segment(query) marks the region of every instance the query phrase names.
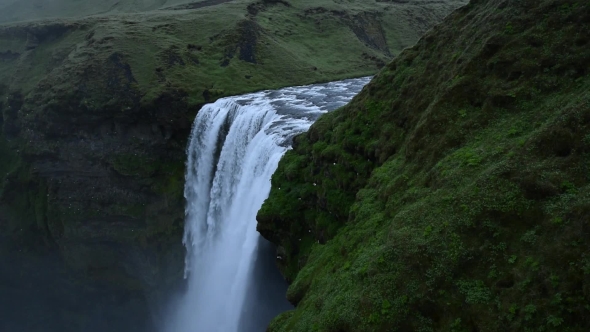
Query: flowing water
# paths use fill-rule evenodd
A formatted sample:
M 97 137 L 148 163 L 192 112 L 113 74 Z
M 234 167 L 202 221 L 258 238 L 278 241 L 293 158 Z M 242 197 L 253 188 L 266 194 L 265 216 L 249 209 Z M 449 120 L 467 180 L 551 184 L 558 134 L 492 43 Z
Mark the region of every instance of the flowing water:
M 259 255 L 260 237 L 256 230 L 256 215 L 270 191 L 270 179 L 281 157 L 289 148 L 293 137 L 306 131 L 320 115 L 344 105 L 361 90 L 370 78 L 362 78 L 329 83 L 267 91 L 221 99 L 202 108 L 196 117 L 187 151 L 188 157 L 185 189 L 186 207 L 186 221 L 184 243 L 187 249 L 185 276 L 188 282 L 188 288 L 167 329 L 168 332 L 253 332 L 264 331 L 266 322 L 244 324 L 245 317 L 253 314 L 253 307 L 264 305 L 247 298 L 254 284 L 265 288 L 265 281 L 259 275 L 254 279 L 254 268 Z M 275 295 L 280 299 L 285 297 L 284 293 Z M 282 310 L 276 306 L 277 314 Z

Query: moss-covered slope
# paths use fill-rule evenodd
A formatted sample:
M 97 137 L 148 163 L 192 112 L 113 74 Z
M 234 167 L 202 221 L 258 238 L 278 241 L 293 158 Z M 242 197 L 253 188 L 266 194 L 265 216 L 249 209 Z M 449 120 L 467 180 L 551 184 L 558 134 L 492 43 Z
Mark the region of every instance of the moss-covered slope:
M 583 1 L 555 0 L 475 0 L 455 12 L 385 68 L 348 106 L 320 118 L 308 133 L 295 138 L 294 149 L 286 154 L 272 180 L 272 191 L 258 216 L 258 231 L 279 246 L 277 263 L 292 283 L 287 295 L 297 308 L 276 318 L 269 330 L 275 331 L 590 331 L 590 76 L 590 5 Z

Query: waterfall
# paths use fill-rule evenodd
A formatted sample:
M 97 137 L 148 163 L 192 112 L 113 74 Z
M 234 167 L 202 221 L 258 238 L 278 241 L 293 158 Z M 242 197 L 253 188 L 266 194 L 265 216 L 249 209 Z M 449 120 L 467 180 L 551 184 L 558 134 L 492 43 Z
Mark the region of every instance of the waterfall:
M 240 323 L 243 314 L 252 303 L 246 299 L 248 289 L 255 282 L 264 283 L 264 280 L 251 280 L 260 236 L 256 231 L 256 215 L 270 191 L 270 179 L 281 157 L 289 148 L 292 137 L 306 131 L 315 120 L 322 114 L 344 105 L 368 83 L 369 77 L 329 83 L 267 91 L 221 99 L 202 108 L 195 119 L 187 152 L 187 165 L 185 191 L 186 211 L 184 243 L 187 249 L 185 267 L 188 289 L 166 329 L 170 332 L 246 332 Z M 256 331 L 264 331 L 263 325 Z M 282 298 L 286 294 L 276 294 Z

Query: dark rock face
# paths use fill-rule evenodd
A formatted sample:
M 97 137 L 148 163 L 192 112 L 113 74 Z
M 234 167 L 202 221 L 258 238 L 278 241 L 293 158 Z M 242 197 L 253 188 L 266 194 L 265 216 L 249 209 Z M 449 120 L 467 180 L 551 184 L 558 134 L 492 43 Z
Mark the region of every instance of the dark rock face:
M 8 61 L 13 60 L 19 57 L 20 55 L 19 53 L 13 52 L 9 50 L 5 52 L 0 52 L 0 61 Z
M 237 30 L 232 34 L 223 37 L 225 41 L 225 44 L 229 45 L 224 52 L 224 56 L 220 64 L 221 67 L 227 67 L 235 56 L 237 54 L 239 60 L 253 64 L 257 64 L 257 55 L 256 57 L 258 38 L 259 38 L 261 29 L 255 21 L 251 20 L 244 20 L 237 24 Z
M 382 52 L 386 54 L 391 55 L 388 45 L 384 29 L 375 14 L 366 13 L 362 13 L 346 20 L 351 29 L 357 37 L 358 39 L 362 41 L 371 48 Z
M 11 92 L 2 110 L 2 145 L 16 153 L 13 160 L 5 167 L 8 172 L 3 184 L 0 199 L 3 212 L 0 221 L 7 235 L 7 243 L 14 244 L 3 253 L 7 256 L 22 249 L 48 253 L 42 254 L 21 255 L 23 265 L 32 265 L 50 260 L 47 275 L 62 286 L 49 289 L 48 297 L 71 293 L 80 301 L 80 297 L 96 298 L 96 307 L 77 308 L 78 314 L 94 312 L 104 307 L 116 314 L 118 306 L 132 314 L 138 310 L 144 313 L 139 317 L 150 317 L 148 303 L 165 304 L 163 293 L 181 279 L 184 252 L 181 242 L 183 222 L 184 147 L 196 109 L 187 106 L 180 91 L 162 95 L 149 105 L 140 105 L 137 90 L 133 87 L 135 80 L 129 66 L 120 54 L 114 53 L 99 66 L 87 68 L 75 90 L 57 94 L 51 103 L 41 104 L 34 98 L 25 100 L 19 92 Z M 127 326 L 134 326 L 137 331 L 147 330 L 124 320 L 119 327 L 116 318 L 108 330 L 130 331 Z M 77 278 L 62 279 L 56 269 L 67 271 Z M 13 297 L 24 296 L 36 288 L 15 293 Z M 122 299 L 113 305 L 108 294 Z M 68 285 L 73 279 L 82 284 L 87 280 L 85 285 Z M 23 266 L 22 273 L 29 274 L 28 268 Z M 44 274 L 41 266 L 39 276 Z M 35 284 L 41 280 L 31 279 Z
M 166 7 L 162 9 L 169 10 L 180 10 L 195 9 L 222 4 L 230 1 L 232 0 L 207 0 L 203 1 L 195 2 L 170 7 Z
M 240 332 L 252 332 L 263 331 L 274 317 L 282 312 L 292 309 L 292 305 L 284 297 L 280 298 L 275 295 L 280 294 L 285 294 L 287 286 L 283 278 L 277 269 L 275 263 L 275 248 L 271 243 L 260 237 L 256 255 L 257 259 L 253 267 L 253 278 L 260 281 L 259 283 L 252 285 L 247 294 L 243 312 L 240 321 Z
M 22 252 L 22 249 L 8 248 L 0 248 L 0 309 L 0 330 L 8 332 L 50 332 L 69 331 L 73 332 L 86 331 L 92 332 L 107 331 L 143 331 L 154 332 L 153 321 L 144 319 L 151 316 L 149 309 L 145 304 L 145 294 L 141 291 L 135 290 L 113 289 L 101 283 L 84 281 L 84 277 L 71 272 L 64 264 L 57 251 L 45 248 L 43 252 Z M 4 237 L 0 239 L 4 245 L 10 241 Z

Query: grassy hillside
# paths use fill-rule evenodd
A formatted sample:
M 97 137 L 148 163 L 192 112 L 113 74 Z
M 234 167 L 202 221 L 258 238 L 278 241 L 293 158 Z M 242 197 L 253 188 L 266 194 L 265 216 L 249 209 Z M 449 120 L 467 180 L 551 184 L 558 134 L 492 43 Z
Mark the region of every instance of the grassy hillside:
M 476 0 L 455 12 L 384 68 L 350 105 L 320 118 L 307 133 L 295 138 L 294 149 L 286 154 L 272 180 L 272 191 L 258 216 L 258 231 L 279 246 L 277 263 L 291 283 L 287 296 L 297 308 L 276 318 L 270 331 L 590 331 L 590 83 L 590 4 L 573 0 Z
M 187 0 L 87 0 L 83 1 L 75 0 L 0 0 L 0 23 L 24 21 L 30 21 L 42 19 L 59 18 L 78 18 L 93 15 L 123 13 L 141 12 L 171 7 L 188 3 L 197 4 L 205 2 L 211 2 L 212 0 L 198 0 L 193 1 Z M 230 0 L 213 0 L 216 2 L 226 2 Z
M 326 1 L 257 2 L 236 0 L 231 2 L 195 9 L 190 6 L 133 14 L 102 15 L 78 19 L 64 19 L 0 26 L 0 82 L 9 82 L 10 90 L 22 90 L 26 94 L 36 89 L 59 96 L 83 84 L 88 89 L 84 93 L 100 100 L 105 91 L 93 91 L 104 84 L 102 69 L 111 66 L 129 66 L 128 80 L 143 102 L 151 102 L 165 91 L 171 92 L 181 90 L 188 95 L 193 105 L 217 97 L 261 89 L 372 74 L 403 49 L 416 41 L 418 37 L 450 11 L 464 2 L 459 0 L 451 0 L 434 3 L 422 0 L 405 3 L 352 1 L 345 3 Z

